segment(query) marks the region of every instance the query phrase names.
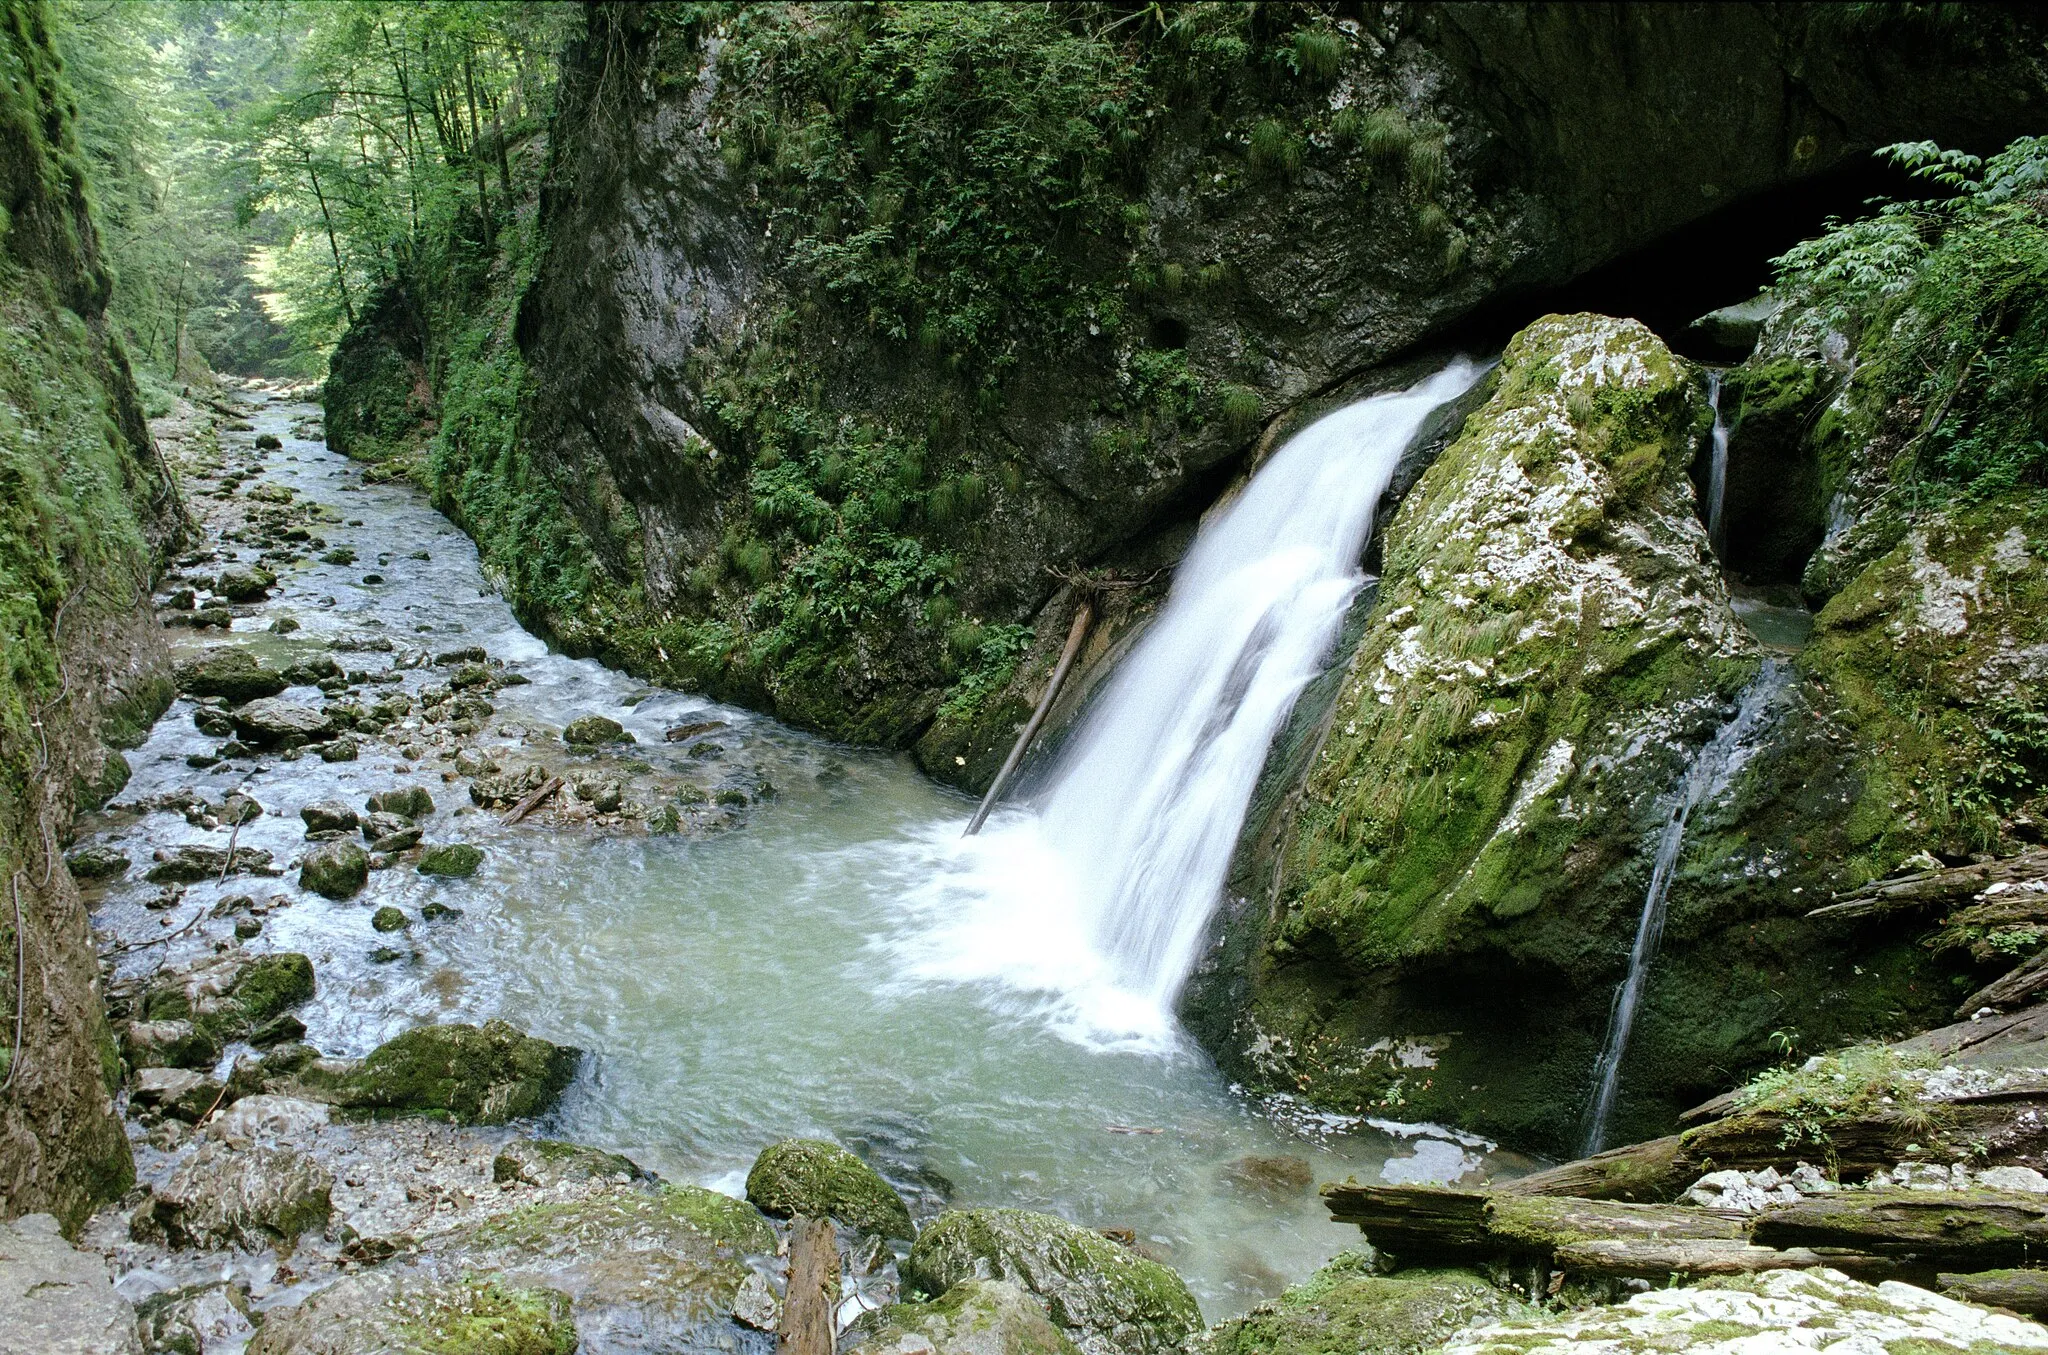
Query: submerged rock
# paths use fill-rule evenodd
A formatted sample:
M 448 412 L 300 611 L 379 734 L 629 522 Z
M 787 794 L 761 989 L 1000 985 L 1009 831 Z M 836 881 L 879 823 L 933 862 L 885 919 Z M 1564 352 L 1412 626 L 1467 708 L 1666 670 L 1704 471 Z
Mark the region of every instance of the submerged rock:
M 1049 1320 L 1040 1302 L 1014 1284 L 999 1280 L 965 1280 L 930 1302 L 893 1304 L 861 1316 L 841 1338 L 842 1355 L 1079 1355 L 1079 1348 Z
M 302 859 L 300 869 L 300 884 L 305 888 L 331 899 L 344 900 L 359 892 L 367 882 L 370 864 L 368 854 L 360 844 L 347 838 L 323 843 L 309 850 Z
M 133 1308 L 116 1293 L 103 1256 L 74 1248 L 64 1239 L 54 1216 L 34 1213 L 0 1225 L 0 1351 L 23 1355 L 142 1355 Z
M 1442 1342 L 1470 1324 L 1538 1317 L 1542 1312 L 1467 1270 L 1407 1270 L 1391 1276 L 1375 1274 L 1368 1255 L 1355 1252 L 1338 1257 L 1305 1281 L 1245 1315 L 1219 1324 L 1192 1345 L 1204 1355 L 1318 1355 L 1338 1351 L 1363 1355 L 1420 1355 L 1437 1351 Z
M 1198 1305 L 1180 1277 L 1168 1267 L 1145 1258 L 1099 1234 L 1050 1215 L 1011 1209 L 979 1209 L 946 1213 L 923 1230 L 901 1269 L 905 1283 L 927 1295 L 940 1296 L 964 1280 L 991 1279 L 1013 1282 L 1044 1301 L 1050 1321 L 1088 1355 L 1170 1355 L 1203 1326 Z
M 848 1150 L 821 1140 L 793 1139 L 773 1143 L 756 1158 L 746 1181 L 747 1199 L 771 1217 L 829 1217 L 854 1230 L 893 1239 L 911 1240 L 916 1234 L 906 1206 L 896 1191 L 872 1168 Z
M 344 1277 L 294 1307 L 272 1310 L 248 1347 L 246 1355 L 355 1355 L 359 1352 L 427 1350 L 498 1355 L 574 1355 L 579 1343 L 567 1296 L 553 1289 L 514 1286 L 495 1279 L 444 1281 L 387 1268 Z

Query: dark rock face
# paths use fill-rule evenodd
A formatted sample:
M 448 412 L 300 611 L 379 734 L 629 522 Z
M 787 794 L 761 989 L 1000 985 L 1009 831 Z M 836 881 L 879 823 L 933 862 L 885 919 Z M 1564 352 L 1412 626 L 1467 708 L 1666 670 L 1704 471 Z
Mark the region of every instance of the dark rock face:
M 537 391 L 528 432 L 611 579 L 644 595 L 544 619 L 572 647 L 772 709 L 787 719 L 867 742 L 910 743 L 946 703 L 953 726 L 975 727 L 980 699 L 1018 663 L 988 627 L 1037 621 L 1056 585 L 1046 567 L 1111 560 L 1202 498 L 1274 413 L 1392 356 L 1488 300 L 1567 279 L 1741 196 L 1811 175 L 1906 135 L 1973 143 L 2006 134 L 2031 118 L 2036 59 L 2006 14 L 1935 42 L 1903 20 L 1831 18 L 1825 7 L 1460 6 L 1402 8 L 1339 36 L 1335 70 L 1279 83 L 1251 72 L 1281 62 L 1292 34 L 1246 20 L 1244 64 L 1202 69 L 1203 98 L 1173 92 L 1171 63 L 1109 48 L 1151 115 L 1115 188 L 1130 205 L 1127 239 L 1078 238 L 1049 265 L 1099 303 L 1061 328 L 932 351 L 824 290 L 793 256 L 778 183 L 752 130 L 780 92 L 754 62 L 765 31 L 792 22 L 770 8 L 713 35 L 641 7 L 601 7 L 569 84 L 558 162 L 577 172 L 545 206 L 552 246 L 519 323 Z M 847 506 L 899 503 L 917 508 L 883 535 L 952 562 L 946 585 L 907 585 L 848 620 L 831 608 L 885 545 Z M 830 211 L 852 235 L 898 167 L 885 134 Z M 900 489 L 858 484 L 873 456 L 825 430 L 843 414 L 899 448 Z M 926 765 L 939 776 L 986 776 L 976 739 L 956 732 Z M 770 420 L 758 372 L 785 364 L 805 374 Z M 790 435 L 789 402 L 818 411 L 814 435 Z M 999 702 L 985 717 L 1008 728 L 1016 713 Z M 762 597 L 786 623 L 757 622 Z

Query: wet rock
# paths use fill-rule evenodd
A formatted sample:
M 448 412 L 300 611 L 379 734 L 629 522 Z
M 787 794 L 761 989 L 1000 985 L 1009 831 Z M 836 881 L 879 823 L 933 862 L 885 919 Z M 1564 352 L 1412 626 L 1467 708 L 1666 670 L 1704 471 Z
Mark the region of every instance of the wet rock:
M 683 742 L 702 734 L 725 727 L 728 722 L 721 720 L 707 720 L 682 724 L 667 728 L 664 732 L 664 739 L 668 742 Z
M 223 1100 L 224 1084 L 198 1072 L 177 1068 L 155 1067 L 139 1069 L 130 1088 L 130 1100 L 132 1104 L 155 1114 L 188 1123 L 195 1123 Z
M 861 1316 L 840 1339 L 842 1355 L 1078 1355 L 1079 1348 L 1051 1323 L 1038 1299 L 1005 1280 L 969 1280 L 957 1284 L 931 1303 L 897 1303 Z
M 504 1352 L 508 1355 L 573 1355 L 579 1344 L 567 1296 L 551 1289 L 512 1286 L 497 1280 L 438 1281 L 412 1273 L 379 1270 L 347 1276 L 294 1307 L 270 1311 L 246 1355 L 345 1355 L 391 1351 Z M 422 1345 L 421 1335 L 431 1333 L 433 1345 Z
M 372 915 L 371 924 L 374 930 L 380 933 L 387 933 L 404 930 L 410 923 L 403 911 L 394 906 L 386 905 L 377 909 Z
M 191 1021 L 197 1033 L 218 1044 L 241 1038 L 311 997 L 316 989 L 310 958 L 297 952 L 279 952 L 257 956 L 233 952 L 213 958 L 182 973 L 165 976 L 152 985 L 143 999 L 143 1013 L 148 1022 Z
M 267 433 L 262 433 L 255 438 L 254 445 L 261 450 L 281 450 L 282 446 L 281 440 L 277 436 Z
M 414 826 L 405 815 L 381 812 L 370 812 L 361 819 L 361 830 L 365 840 L 373 841 L 404 831 Z
M 301 861 L 300 880 L 301 886 L 334 900 L 348 899 L 361 890 L 367 882 L 369 867 L 368 855 L 362 846 L 351 840 L 338 840 L 317 845 Z
M 563 742 L 576 746 L 593 746 L 610 743 L 633 742 L 633 736 L 616 721 L 599 715 L 586 715 L 571 721 L 562 732 Z
M 791 1138 L 771 1145 L 758 1156 L 747 1177 L 747 1199 L 768 1215 L 784 1219 L 800 1214 L 812 1217 L 830 1217 L 859 1232 L 906 1240 L 916 1236 L 905 1202 L 883 1178 L 853 1153 L 826 1141 Z
M 287 616 L 281 616 L 274 619 L 268 628 L 270 632 L 281 635 L 293 633 L 301 629 L 301 624 L 296 620 Z
M 449 686 L 456 691 L 477 688 L 487 688 L 494 685 L 494 676 L 490 669 L 480 663 L 464 664 L 455 670 L 448 679 Z
M 196 1029 L 189 1019 L 133 1022 L 123 1034 L 123 1052 L 130 1065 L 138 1069 L 156 1067 L 188 1069 L 210 1069 L 219 1059 L 223 1047 L 210 1033 Z
M 345 803 L 335 800 L 328 800 L 304 806 L 299 813 L 309 832 L 340 831 L 351 831 L 357 828 L 359 821 L 356 811 Z
M 202 733 L 215 738 L 225 737 L 233 733 L 233 722 L 227 711 L 214 707 L 202 706 L 195 710 L 193 718 L 194 726 Z
M 502 807 L 514 804 L 547 783 L 550 775 L 545 768 L 538 765 L 530 765 L 508 770 L 499 775 L 479 777 L 470 786 L 469 794 L 474 803 L 483 807 Z
M 291 740 L 314 742 L 331 738 L 337 731 L 331 718 L 320 709 L 279 697 L 268 697 L 239 707 L 229 714 L 235 730 L 240 738 L 258 747 L 269 747 Z
M 294 1149 L 253 1145 L 238 1149 L 220 1140 L 208 1140 L 174 1170 L 167 1181 L 153 1190 L 151 1200 L 132 1225 L 138 1235 L 160 1234 L 174 1247 L 218 1248 L 237 1245 L 253 1249 L 282 1244 L 288 1248 L 307 1229 L 324 1225 L 331 1211 L 332 1176 L 313 1159 Z
M 231 870 L 227 850 L 202 844 L 184 844 L 175 848 L 157 852 L 157 860 L 145 874 L 145 879 L 152 883 L 190 884 L 219 879 L 225 874 L 266 870 L 271 864 L 271 853 L 260 849 L 237 846 Z
M 492 1162 L 493 1182 L 518 1181 L 547 1188 L 567 1182 L 581 1184 L 623 1178 L 628 1181 L 648 1179 L 650 1174 L 626 1157 L 591 1147 L 553 1140 L 515 1140 L 505 1145 Z
M 464 748 L 457 752 L 455 760 L 455 770 L 459 775 L 472 778 L 492 774 L 499 770 L 499 764 L 487 754 L 477 749 Z
M 257 568 L 244 569 L 236 568 L 224 571 L 216 581 L 213 591 L 232 602 L 251 603 L 263 600 L 276 581 L 276 576 L 268 570 Z
M 293 685 L 314 685 L 343 678 L 344 674 L 340 664 L 329 654 L 317 653 L 302 656 L 284 670 L 284 675 Z
M 349 1110 L 398 1113 L 442 1112 L 465 1123 L 497 1123 L 540 1114 L 552 1105 L 574 1076 L 582 1051 L 525 1035 L 501 1020 L 480 1027 L 464 1024 L 422 1026 L 392 1039 L 361 1060 L 322 1059 L 302 1046 L 288 1046 L 267 1057 L 246 1077 L 238 1067 L 238 1085 L 315 1100 Z
M 416 820 L 434 812 L 434 803 L 428 791 L 420 786 L 406 786 L 389 789 L 372 794 L 365 803 L 371 812 L 397 814 L 409 820 Z
M 66 864 L 74 878 L 82 880 L 109 879 L 125 873 L 130 865 L 129 858 L 119 849 L 106 845 L 92 845 L 75 850 L 65 857 Z
M 408 850 L 418 845 L 423 835 L 423 830 L 416 826 L 409 826 L 375 839 L 371 844 L 371 851 L 381 855 L 390 855 Z
M 623 789 L 619 780 L 590 773 L 579 773 L 570 780 L 577 798 L 589 804 L 599 813 L 616 813 L 623 803 Z
M 476 873 L 485 858 L 484 850 L 467 843 L 446 843 L 427 847 L 422 853 L 416 868 L 419 874 L 452 878 L 468 878 Z
M 1168 1267 L 1144 1258 L 1098 1234 L 1051 1215 L 1008 1209 L 980 1209 L 946 1213 L 923 1230 L 901 1270 L 906 1284 L 928 1295 L 940 1296 L 965 1279 L 998 1279 L 1017 1284 L 1043 1300 L 1052 1323 L 1088 1355 L 1168 1355 L 1203 1326 L 1198 1306 L 1182 1279 Z
M 250 940 L 260 935 L 263 928 L 262 922 L 258 919 L 251 917 L 244 917 L 236 921 L 233 928 L 235 936 L 241 940 Z
M 115 1291 L 102 1256 L 73 1248 L 63 1237 L 54 1216 L 35 1213 L 0 1225 L 0 1351 L 13 1355 L 141 1355 L 133 1310 Z
M 342 738 L 320 745 L 319 756 L 323 762 L 334 763 L 356 761 L 360 755 L 360 745 L 354 738 Z
M 1268 1156 L 1250 1155 L 1231 1162 L 1225 1169 L 1225 1175 L 1235 1182 L 1251 1189 L 1276 1194 L 1299 1193 L 1314 1184 L 1314 1170 L 1307 1160 L 1291 1156 Z
M 248 1311 L 248 1297 L 241 1289 L 219 1282 L 186 1286 L 151 1295 L 136 1307 L 137 1324 L 145 1349 L 153 1355 L 204 1355 L 208 1352 L 239 1349 L 255 1330 Z
M 485 649 L 481 646 L 469 646 L 437 653 L 433 659 L 434 665 L 441 666 L 479 665 L 484 663 L 488 657 Z
M 222 646 L 210 650 L 203 656 L 177 667 L 176 678 L 179 690 L 195 697 L 219 697 L 237 705 L 280 694 L 289 684 L 284 674 L 265 668 L 249 650 L 235 646 Z
M 246 1037 L 248 1043 L 259 1049 L 290 1041 L 302 1040 L 307 1030 L 303 1022 L 290 1013 L 281 1013 L 257 1024 Z
M 1541 1312 L 1469 1271 L 1406 1270 L 1391 1276 L 1375 1275 L 1368 1255 L 1354 1252 L 1338 1257 L 1305 1281 L 1243 1316 L 1223 1322 L 1192 1344 L 1203 1355 L 1319 1355 L 1331 1351 L 1360 1352 L 1364 1355 L 1414 1355 L 1438 1349 L 1440 1343 L 1469 1324 L 1538 1317 Z

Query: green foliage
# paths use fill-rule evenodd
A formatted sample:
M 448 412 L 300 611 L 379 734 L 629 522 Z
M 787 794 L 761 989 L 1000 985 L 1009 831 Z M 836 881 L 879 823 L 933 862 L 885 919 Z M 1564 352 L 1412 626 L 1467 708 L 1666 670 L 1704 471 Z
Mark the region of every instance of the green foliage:
M 1736 1094 L 1739 1111 L 1781 1117 L 1784 1123 L 1781 1148 L 1809 1146 L 1825 1154 L 1831 1152 L 1833 1128 L 1845 1119 L 1886 1118 L 1931 1140 L 1943 1126 L 1941 1112 L 1920 1099 L 1921 1082 L 1909 1074 L 1934 1064 L 1932 1059 L 1908 1059 L 1884 1045 L 1859 1045 L 1811 1060 L 1800 1066 L 1774 1069 L 1761 1074 Z
M 957 653 L 971 654 L 973 662 L 950 691 L 939 712 L 939 719 L 954 722 L 968 722 L 988 698 L 1008 685 L 1014 676 L 1018 665 L 1033 643 L 1034 633 L 1031 628 L 1019 625 L 982 626 L 970 624 L 956 637 L 949 634 Z
M 1226 426 L 1239 435 L 1248 433 L 1257 427 L 1261 411 L 1261 401 L 1257 392 L 1249 388 L 1235 385 L 1227 385 L 1220 388 L 1218 395 L 1218 411 Z
M 1248 159 L 1255 172 L 1274 177 L 1291 176 L 1300 169 L 1303 157 L 1302 142 L 1286 124 L 1268 117 L 1255 124 L 1248 139 Z
M 1352 124 L 1355 128 L 1351 133 L 1361 150 L 1371 157 L 1389 161 L 1405 157 L 1414 141 L 1415 133 L 1403 112 L 1396 108 L 1387 107 L 1373 110 Z

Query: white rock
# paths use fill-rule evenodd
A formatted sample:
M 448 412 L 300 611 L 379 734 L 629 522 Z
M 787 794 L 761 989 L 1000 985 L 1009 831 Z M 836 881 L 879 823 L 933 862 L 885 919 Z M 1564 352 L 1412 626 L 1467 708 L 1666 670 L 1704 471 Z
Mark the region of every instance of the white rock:
M 1976 1182 L 1979 1186 L 1996 1189 L 2032 1193 L 2048 1193 L 2048 1177 L 2035 1169 L 2023 1166 L 2000 1166 L 1979 1171 L 1976 1175 Z

